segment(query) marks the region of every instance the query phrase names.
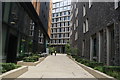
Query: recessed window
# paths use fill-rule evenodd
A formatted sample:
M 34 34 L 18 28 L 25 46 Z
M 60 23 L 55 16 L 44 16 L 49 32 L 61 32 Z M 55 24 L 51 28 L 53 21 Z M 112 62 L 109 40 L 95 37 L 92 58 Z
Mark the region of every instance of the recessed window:
M 86 19 L 86 33 L 88 30 L 88 19 Z
M 83 33 L 87 32 L 86 31 L 86 25 L 84 21 L 83 26 Z
M 78 38 L 78 33 L 76 31 L 75 36 L 75 40 L 79 39 Z
M 78 8 L 77 8 L 75 13 L 75 17 L 77 17 L 78 13 Z
M 76 4 L 74 4 L 74 9 L 76 9 Z
M 89 8 L 91 8 L 92 4 L 92 0 L 89 0 Z
M 78 27 L 78 19 L 76 19 L 76 27 Z
M 60 2 L 60 7 L 63 6 L 63 2 Z
M 33 36 L 33 33 L 35 32 L 31 31 L 30 32 L 30 36 Z
M 53 8 L 52 13 L 55 13 L 55 9 L 54 10 Z
M 56 7 L 59 7 L 59 3 L 56 3 Z
M 85 4 L 83 7 L 83 16 L 87 15 L 86 14 Z
M 53 4 L 53 8 L 55 8 L 55 4 Z
M 34 30 L 34 25 L 31 25 L 30 28 L 30 30 Z
M 115 9 L 119 8 L 118 7 L 118 3 L 119 1 L 118 0 L 114 0 L 115 2 L 114 1 Z

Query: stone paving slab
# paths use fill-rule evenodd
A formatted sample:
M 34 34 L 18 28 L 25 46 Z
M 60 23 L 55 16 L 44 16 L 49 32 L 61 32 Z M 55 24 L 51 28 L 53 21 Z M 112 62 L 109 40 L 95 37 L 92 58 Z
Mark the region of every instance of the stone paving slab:
M 78 65 L 73 61 L 66 56 L 66 54 L 57 54 L 57 56 L 52 55 L 45 58 L 44 61 L 43 61 L 39 64 L 36 66 L 30 66 L 28 71 L 22 75 L 18 77 L 19 78 L 15 80 L 19 80 L 20 77 L 23 80 L 22 78 L 30 78 L 32 79 L 33 78 L 37 78 L 34 80 L 39 80 L 43 79 L 41 80 L 47 79 L 45 80 L 52 78 L 50 79 L 54 78 L 54 80 L 58 80 L 62 78 L 63 78 L 62 80 L 64 80 L 64 79 L 67 80 L 67 79 L 70 80 L 77 80 L 75 79 L 80 78 L 80 80 L 85 80 L 90 79 L 92 80 L 96 78 L 93 76 L 81 67 Z M 29 79 L 27 79 L 29 80 L 31 80 Z

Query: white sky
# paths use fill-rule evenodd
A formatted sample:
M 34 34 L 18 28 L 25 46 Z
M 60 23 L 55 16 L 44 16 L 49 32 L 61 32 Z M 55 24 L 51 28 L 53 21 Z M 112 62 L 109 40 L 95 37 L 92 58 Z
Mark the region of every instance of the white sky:
M 56 2 L 61 1 L 63 0 L 52 0 L 52 2 Z

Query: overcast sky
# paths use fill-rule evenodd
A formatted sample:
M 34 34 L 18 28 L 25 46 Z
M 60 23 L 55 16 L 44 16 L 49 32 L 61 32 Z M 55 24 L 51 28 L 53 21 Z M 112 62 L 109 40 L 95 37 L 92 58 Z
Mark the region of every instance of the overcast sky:
M 51 0 L 54 2 L 63 1 L 61 0 Z

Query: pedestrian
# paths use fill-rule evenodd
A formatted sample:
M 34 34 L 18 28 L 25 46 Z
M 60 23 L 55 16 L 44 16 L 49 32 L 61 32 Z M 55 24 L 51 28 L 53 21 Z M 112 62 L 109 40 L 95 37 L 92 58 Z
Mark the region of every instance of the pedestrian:
M 55 57 L 56 55 L 56 50 L 55 52 Z

